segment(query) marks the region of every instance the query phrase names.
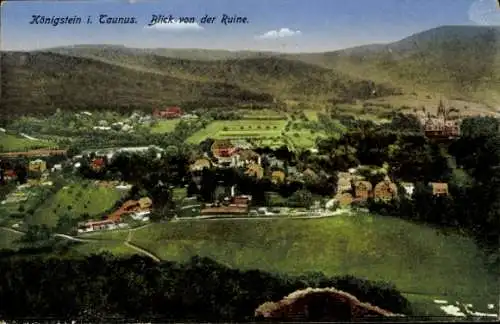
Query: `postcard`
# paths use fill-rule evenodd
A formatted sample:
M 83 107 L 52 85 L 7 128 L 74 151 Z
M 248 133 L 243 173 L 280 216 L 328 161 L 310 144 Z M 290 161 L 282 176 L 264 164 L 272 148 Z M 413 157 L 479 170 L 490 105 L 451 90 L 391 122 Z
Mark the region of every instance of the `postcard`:
M 500 2 L 496 0 L 272 0 L 158 0 L 4 1 L 0 5 L 0 321 L 108 322 L 118 320 L 130 322 L 251 322 L 268 320 L 308 322 L 478 320 L 500 319 Z

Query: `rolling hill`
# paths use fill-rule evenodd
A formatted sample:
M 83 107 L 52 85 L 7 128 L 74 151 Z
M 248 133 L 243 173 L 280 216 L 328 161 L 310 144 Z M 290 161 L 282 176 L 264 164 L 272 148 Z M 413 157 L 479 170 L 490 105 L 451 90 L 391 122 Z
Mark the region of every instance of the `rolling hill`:
M 63 54 L 44 51 L 36 52 L 8 52 L 3 54 L 2 62 L 3 104 L 17 113 L 51 111 L 57 108 L 78 110 L 83 109 L 148 109 L 169 104 L 180 104 L 184 106 L 233 106 L 250 104 L 271 105 L 277 100 L 317 101 L 335 99 L 365 99 L 397 94 L 398 89 L 389 85 L 353 78 L 326 68 L 275 56 L 240 59 L 205 61 L 175 59 L 125 48 L 115 47 L 95 50 L 98 54 L 89 55 L 87 50 L 93 51 L 96 47 L 74 47 L 71 51 L 78 51 L 80 55 Z
M 2 53 L 2 111 L 7 111 L 12 114 L 41 113 L 52 111 L 57 108 L 72 110 L 95 109 L 127 110 L 138 109 L 150 109 L 168 104 L 217 105 L 236 105 L 242 103 L 254 102 L 266 105 L 273 103 L 273 97 L 269 94 L 242 89 L 235 85 L 222 82 L 189 80 L 167 75 L 131 69 L 86 58 L 51 53 L 37 52 L 30 53 L 20 52 Z
M 59 107 L 65 109 L 150 109 L 159 105 L 174 104 L 186 106 L 244 106 L 250 103 L 272 106 L 277 102 L 305 102 L 323 104 L 329 100 L 382 100 L 396 106 L 408 106 L 435 105 L 439 99 L 456 100 L 458 108 L 479 106 L 473 111 L 494 110 L 500 103 L 500 28 L 476 26 L 443 26 L 415 34 L 394 43 L 368 45 L 331 52 L 291 54 L 263 52 L 192 49 L 137 49 L 114 45 L 82 45 L 54 48 L 38 52 L 8 52 L 3 54 L 2 71 L 2 104 L 19 112 L 47 112 Z
M 392 82 L 399 85 L 407 92 L 413 92 L 436 93 L 452 99 L 467 100 L 481 102 L 493 107 L 500 103 L 500 27 L 466 26 L 443 26 L 412 35 L 395 43 L 362 46 L 328 53 L 292 55 L 292 58 L 329 68 L 355 76 L 368 75 L 374 82 Z

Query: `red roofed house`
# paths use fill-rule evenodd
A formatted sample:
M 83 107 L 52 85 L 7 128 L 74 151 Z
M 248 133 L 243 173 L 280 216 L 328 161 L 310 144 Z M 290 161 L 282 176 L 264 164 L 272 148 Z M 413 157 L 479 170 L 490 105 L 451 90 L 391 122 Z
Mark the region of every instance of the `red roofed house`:
M 211 150 L 213 154 L 216 158 L 225 157 L 229 157 L 233 155 L 237 150 L 232 144 L 229 140 L 215 140 L 211 147 Z
M 169 107 L 167 108 L 162 110 L 158 109 L 155 109 L 153 113 L 154 117 L 161 118 L 171 119 L 172 118 L 177 118 L 182 117 L 183 113 L 180 107 Z
M 17 179 L 17 176 L 14 170 L 10 169 L 8 169 L 4 171 L 4 179 L 5 181 L 9 181 Z
M 102 158 L 97 158 L 92 161 L 91 167 L 94 171 L 98 171 L 102 169 L 105 165 L 105 160 Z

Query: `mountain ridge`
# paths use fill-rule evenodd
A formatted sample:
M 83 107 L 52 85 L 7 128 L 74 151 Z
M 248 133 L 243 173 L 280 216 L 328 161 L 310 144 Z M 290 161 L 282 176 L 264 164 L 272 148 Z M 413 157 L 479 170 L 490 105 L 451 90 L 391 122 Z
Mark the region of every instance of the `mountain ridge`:
M 408 36 L 398 41 L 386 44 L 370 44 L 341 50 L 319 53 L 288 53 L 194 49 L 140 49 L 117 45 L 79 45 L 28 52 L 2 52 L 2 57 L 16 56 L 43 57 L 54 55 L 58 61 L 51 61 L 51 72 L 36 66 L 12 66 L 13 59 L 2 65 L 4 91 L 9 106 L 15 103 L 24 107 L 41 101 L 47 107 L 61 102 L 54 99 L 58 96 L 66 96 L 67 102 L 80 100 L 76 92 L 68 90 L 63 83 L 77 85 L 74 80 L 68 80 L 64 67 L 81 58 L 90 66 L 78 65 L 80 69 L 92 71 L 99 77 L 88 76 L 93 82 L 86 80 L 84 71 L 76 71 L 81 84 L 85 84 L 87 93 L 96 92 L 96 96 L 123 106 L 152 106 L 161 102 L 194 103 L 214 98 L 223 106 L 260 101 L 266 104 L 277 101 L 316 102 L 323 106 L 332 100 L 368 100 L 400 95 L 434 98 L 440 97 L 468 102 L 476 102 L 492 107 L 500 104 L 500 27 L 468 26 L 442 26 Z M 39 90 L 44 87 L 52 88 L 44 97 L 24 90 L 23 95 L 12 101 L 16 88 L 31 87 Z M 126 92 L 132 92 L 137 102 L 129 103 L 113 98 L 110 93 L 124 97 Z M 96 89 L 90 85 L 98 83 L 96 79 L 109 80 L 101 84 L 109 90 Z M 114 81 L 101 71 L 113 74 L 115 79 L 131 78 L 136 81 Z M 139 85 L 149 81 L 156 85 L 149 89 Z M 126 88 L 118 91 L 112 87 L 114 82 Z M 16 84 L 15 77 L 22 77 L 25 85 Z M 25 75 L 31 75 L 32 79 L 26 80 Z

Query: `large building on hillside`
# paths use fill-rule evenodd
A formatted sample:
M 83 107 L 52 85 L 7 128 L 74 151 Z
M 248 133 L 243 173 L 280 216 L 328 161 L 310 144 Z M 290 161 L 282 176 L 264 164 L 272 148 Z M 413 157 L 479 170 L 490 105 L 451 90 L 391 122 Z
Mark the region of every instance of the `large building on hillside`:
M 437 112 L 436 116 L 431 116 L 429 113 L 426 117 L 424 112 L 418 116 L 423 128 L 426 137 L 430 138 L 439 139 L 451 139 L 456 138 L 460 136 L 460 126 L 461 120 L 459 115 L 454 119 L 450 119 L 450 112 L 458 112 L 458 110 L 452 108 L 448 109 L 445 108 L 442 102 L 440 102 Z

